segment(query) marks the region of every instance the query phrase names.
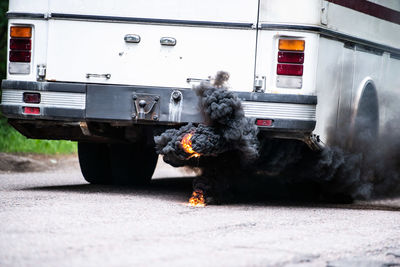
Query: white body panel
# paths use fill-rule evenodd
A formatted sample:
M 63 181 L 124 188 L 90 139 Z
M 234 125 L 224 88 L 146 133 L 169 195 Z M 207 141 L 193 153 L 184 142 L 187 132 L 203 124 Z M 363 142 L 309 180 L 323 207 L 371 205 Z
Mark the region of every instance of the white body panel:
M 260 15 L 259 19 L 261 23 L 281 23 L 286 24 L 290 23 L 303 24 L 310 24 L 319 25 L 321 21 L 321 0 L 260 0 Z
M 196 26 L 196 27 L 169 25 L 152 25 L 140 23 L 123 23 L 69 20 L 50 20 L 45 24 L 49 31 L 49 36 L 36 36 L 37 40 L 46 40 L 46 44 L 33 52 L 47 54 L 40 57 L 35 55 L 32 66 L 44 63 L 47 67 L 46 80 L 55 81 L 101 83 L 190 88 L 193 84 L 186 81 L 190 78 L 197 80 L 206 79 L 220 70 L 228 71 L 231 76 L 230 83 L 233 90 L 244 91 L 251 91 L 253 87 L 256 39 L 256 31 L 251 29 L 231 29 Z M 216 4 L 210 0 L 201 1 L 189 0 L 183 1 L 179 0 L 161 1 L 157 0 L 132 2 L 128 0 L 112 1 L 61 1 L 52 0 L 38 3 L 35 7 L 25 1 L 18 0 L 10 2 L 10 12 L 37 12 L 113 16 L 132 18 L 224 22 L 257 24 L 258 0 L 221 0 Z M 123 37 L 128 34 L 138 34 L 141 38 L 140 44 L 126 43 Z M 177 42 L 176 46 L 160 46 L 161 37 L 174 37 Z M 111 74 L 111 79 L 86 78 L 86 73 L 101 74 Z M 36 80 L 35 69 L 29 76 L 25 76 L 27 80 Z M 20 79 L 19 75 L 10 75 L 9 79 Z M 19 23 L 19 20 L 10 20 L 11 23 Z M 36 22 L 32 23 L 36 28 Z
M 242 22 L 250 22 L 255 23 L 258 6 L 258 2 L 253 0 L 218 0 L 218 2 L 211 0 L 204 0 L 200 1 L 194 0 L 170 0 L 166 1 L 154 0 L 118 0 L 114 1 L 106 0 L 70 0 L 66 1 L 54 0 L 10 0 L 9 12 L 61 13 L 112 16 L 149 18 L 207 21 Z
M 37 0 L 33 1 L 21 0 L 11 0 L 13 1 L 9 1 L 9 11 L 12 12 L 23 12 L 42 13 L 47 13 L 49 10 L 49 0 Z
M 186 82 L 188 78 L 205 79 L 220 70 L 227 70 L 231 76 L 230 82 L 234 90 L 251 91 L 253 83 L 256 35 L 255 31 L 247 30 L 155 25 L 108 23 L 55 20 L 49 22 L 49 39 L 47 79 L 60 81 L 140 85 L 147 86 L 174 87 L 183 88 L 192 86 Z M 141 38 L 140 43 L 126 43 L 123 38 L 127 34 L 138 34 Z M 163 46 L 159 44 L 162 37 L 172 37 L 176 39 L 176 46 Z M 86 73 L 105 74 L 111 74 L 111 79 L 97 78 L 86 78 Z M 74 53 L 67 53 L 63 51 L 74 51 Z
M 400 48 L 400 34 L 398 34 L 400 25 L 390 22 L 344 7 L 332 3 L 328 3 L 327 8 L 327 20 L 328 22 L 327 27 L 336 31 L 365 39 L 370 41 L 395 47 L 396 48 Z M 384 4 L 385 0 L 380 1 Z

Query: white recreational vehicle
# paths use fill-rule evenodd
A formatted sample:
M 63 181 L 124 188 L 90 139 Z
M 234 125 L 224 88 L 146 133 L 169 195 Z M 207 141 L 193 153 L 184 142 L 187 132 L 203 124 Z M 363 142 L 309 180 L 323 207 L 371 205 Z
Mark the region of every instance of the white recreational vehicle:
M 246 116 L 255 118 L 263 136 L 303 140 L 314 150 L 334 144 L 351 147 L 358 132 L 367 131 L 369 135 L 378 138 L 380 129 L 391 119 L 386 100 L 400 95 L 400 2 L 396 0 L 171 0 L 146 0 L 70 0 L 66 1 L 46 0 L 10 0 L 8 16 L 9 20 L 7 79 L 2 81 L 2 113 L 17 130 L 28 137 L 37 138 L 77 140 L 81 167 L 85 179 L 93 183 L 108 182 L 133 172 L 137 181 L 148 180 L 152 175 L 157 158 L 152 145 L 154 129 L 164 129 L 187 123 L 201 123 L 204 119 L 198 109 L 197 98 L 191 87 L 222 69 L 230 73 L 230 87 L 241 99 Z

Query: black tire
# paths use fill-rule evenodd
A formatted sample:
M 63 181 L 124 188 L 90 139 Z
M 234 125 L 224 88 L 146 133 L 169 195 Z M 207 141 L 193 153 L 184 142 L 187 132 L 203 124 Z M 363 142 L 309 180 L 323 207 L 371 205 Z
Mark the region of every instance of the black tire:
M 89 143 L 84 143 L 78 142 L 78 154 L 82 173 L 86 181 L 92 184 L 104 184 L 127 185 L 142 185 L 150 182 L 153 173 L 156 166 L 158 156 L 152 147 L 141 143 L 131 144 L 111 144 Z
M 158 156 L 155 152 L 154 148 L 145 145 L 141 143 L 137 143 L 135 144 L 114 144 L 110 145 L 110 155 L 111 170 L 114 184 L 125 185 L 141 185 L 149 183 L 156 167 Z
M 81 171 L 83 176 L 86 181 L 92 184 L 111 184 L 112 182 L 111 169 L 109 159 L 109 150 L 107 144 L 99 143 L 88 143 L 78 142 L 78 154 Z

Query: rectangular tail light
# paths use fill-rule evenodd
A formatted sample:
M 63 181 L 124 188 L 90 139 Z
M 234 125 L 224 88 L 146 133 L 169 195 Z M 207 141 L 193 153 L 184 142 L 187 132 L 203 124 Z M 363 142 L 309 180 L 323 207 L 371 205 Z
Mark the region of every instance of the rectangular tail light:
M 304 40 L 292 39 L 280 39 L 279 42 L 279 50 L 294 51 L 304 51 L 305 47 L 305 42 Z
M 289 64 L 278 64 L 277 67 L 277 74 L 280 75 L 298 76 L 302 76 L 303 74 L 303 65 Z
M 38 107 L 23 107 L 23 112 L 24 114 L 33 115 L 40 115 L 40 108 Z
M 31 60 L 31 52 L 29 51 L 10 51 L 9 56 L 9 61 L 12 62 L 30 62 Z
M 41 100 L 41 96 L 40 93 L 25 93 L 27 92 L 23 93 L 23 102 L 26 103 L 39 104 Z
M 32 28 L 30 27 L 12 26 L 10 28 L 10 37 L 25 38 L 31 38 L 32 36 Z
M 10 41 L 10 49 L 13 50 L 31 50 L 31 39 L 25 39 L 11 38 Z
M 256 121 L 256 125 L 259 126 L 272 126 L 273 122 L 273 120 L 269 119 L 257 119 Z
M 284 52 L 280 51 L 279 53 L 278 51 L 278 62 L 281 63 L 290 63 L 303 64 L 304 62 L 304 53 L 292 52 Z

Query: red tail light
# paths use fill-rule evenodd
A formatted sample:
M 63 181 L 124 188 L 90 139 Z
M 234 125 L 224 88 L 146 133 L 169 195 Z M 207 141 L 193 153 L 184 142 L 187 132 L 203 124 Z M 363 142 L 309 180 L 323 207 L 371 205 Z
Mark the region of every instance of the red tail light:
M 38 107 L 23 107 L 23 113 L 26 114 L 39 115 L 40 113 L 40 108 Z
M 267 119 L 257 119 L 256 121 L 256 125 L 259 126 L 272 126 L 273 122 L 273 120 Z
M 36 104 L 40 103 L 41 99 L 41 97 L 40 93 L 23 93 L 23 101 L 26 103 L 32 103 Z
M 12 62 L 30 62 L 31 60 L 31 52 L 29 51 L 10 51 L 9 56 L 9 61 Z
M 13 50 L 31 50 L 31 40 L 29 39 L 21 39 L 11 38 L 10 41 L 10 49 Z
M 280 75 L 301 76 L 303 75 L 303 65 L 287 64 L 278 64 L 277 69 L 277 74 Z
M 278 62 L 281 63 L 292 63 L 303 64 L 304 62 L 304 53 L 288 52 L 278 52 Z

